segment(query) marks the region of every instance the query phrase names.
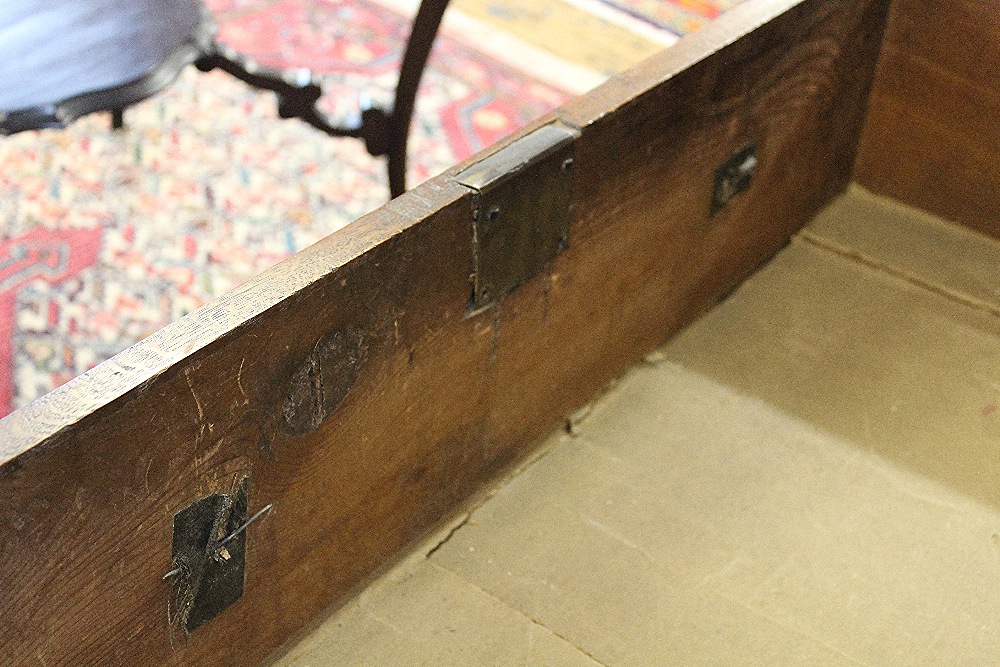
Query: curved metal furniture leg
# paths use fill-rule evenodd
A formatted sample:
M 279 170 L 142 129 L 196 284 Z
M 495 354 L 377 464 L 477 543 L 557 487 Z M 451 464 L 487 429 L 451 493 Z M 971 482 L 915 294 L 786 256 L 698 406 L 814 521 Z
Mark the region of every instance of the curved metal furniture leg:
M 332 136 L 364 139 L 367 151 L 374 156 L 386 155 L 391 198 L 405 192 L 406 156 L 409 130 L 420 80 L 449 0 L 423 0 L 416 15 L 405 50 L 391 111 L 376 107 L 364 108 L 356 125 L 337 125 L 317 106 L 322 90 L 320 81 L 308 69 L 280 70 L 261 66 L 225 45 L 213 43 L 195 63 L 203 72 L 218 68 L 254 87 L 277 92 L 279 117 L 298 118 Z
M 392 112 L 389 117 L 388 138 L 386 149 L 391 197 L 396 197 L 406 190 L 406 155 L 410 123 L 412 119 L 418 87 L 441 21 L 449 0 L 423 0 L 414 21 L 403 59 Z
M 375 156 L 387 155 L 390 191 L 392 198 L 405 192 L 408 135 L 419 84 L 449 0 L 422 0 L 407 42 L 391 110 L 374 107 L 362 109 L 360 116 L 344 125 L 337 124 L 317 106 L 322 93 L 321 81 L 305 68 L 285 70 L 263 67 L 233 49 L 214 41 L 214 30 L 205 13 L 193 33 L 172 50 L 157 67 L 138 79 L 109 88 L 77 95 L 57 103 L 0 113 L 0 135 L 45 127 L 63 127 L 80 116 L 97 111 L 111 110 L 112 128 L 123 128 L 123 112 L 126 107 L 155 93 L 173 81 L 182 68 L 193 62 L 202 72 L 218 68 L 254 87 L 277 92 L 279 115 L 284 118 L 298 118 L 332 136 L 358 138 L 363 140 L 369 153 Z

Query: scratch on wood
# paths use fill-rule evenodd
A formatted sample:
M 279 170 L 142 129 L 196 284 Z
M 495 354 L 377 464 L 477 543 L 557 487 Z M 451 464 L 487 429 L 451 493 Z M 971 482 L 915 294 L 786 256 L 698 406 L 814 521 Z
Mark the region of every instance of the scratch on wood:
M 248 403 L 248 397 L 244 387 L 241 380 L 243 370 L 245 363 L 245 356 L 241 361 L 237 376 L 237 381 L 238 387 L 244 399 L 244 405 Z
M 190 368 L 186 368 L 184 372 L 185 377 L 198 411 L 198 420 L 199 430 L 196 442 L 199 442 L 203 436 L 206 426 L 203 407 L 199 398 L 194 388 L 190 375 Z
M 208 460 L 217 454 L 221 448 L 224 440 L 220 439 L 213 445 L 211 449 L 206 452 L 199 457 L 203 461 Z
M 542 289 L 542 323 L 547 323 L 550 305 L 550 295 L 554 281 L 553 277 L 549 275 Z
M 491 334 L 489 358 L 489 363 L 491 366 L 495 364 L 500 340 L 500 328 L 501 320 L 500 315 L 502 308 L 502 304 L 498 302 L 493 309 L 493 322 L 491 328 Z

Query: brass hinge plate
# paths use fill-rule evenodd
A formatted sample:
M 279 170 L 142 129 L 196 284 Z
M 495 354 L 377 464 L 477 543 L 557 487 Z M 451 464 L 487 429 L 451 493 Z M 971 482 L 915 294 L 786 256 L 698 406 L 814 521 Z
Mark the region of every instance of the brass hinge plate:
M 473 215 L 474 265 L 471 310 L 477 312 L 487 308 L 521 284 L 538 274 L 553 258 L 567 247 L 575 143 L 580 131 L 557 121 L 539 128 L 458 174 L 455 180 L 475 191 Z

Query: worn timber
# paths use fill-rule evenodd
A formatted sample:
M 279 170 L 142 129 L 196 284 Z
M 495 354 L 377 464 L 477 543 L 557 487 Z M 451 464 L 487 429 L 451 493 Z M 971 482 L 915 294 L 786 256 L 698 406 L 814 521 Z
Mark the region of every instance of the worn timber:
M 529 452 L 538 438 L 622 369 L 710 307 L 772 255 L 849 181 L 888 1 L 751 0 L 705 29 L 520 132 L 520 137 L 555 119 L 576 130 L 568 247 L 535 276 L 483 313 L 469 315 L 474 193 L 452 178 L 484 154 L 412 191 L 3 420 L 0 428 L 0 653 L 13 665 L 176 665 L 257 663 L 322 610 L 343 598 L 473 492 Z M 243 598 L 185 638 L 167 626 L 174 514 L 212 493 L 227 493 L 244 477 L 249 479 L 248 507 L 274 506 L 247 534 Z M 752 141 L 758 160 L 751 187 L 710 218 L 715 172 L 727 159 Z M 347 383 L 323 374 L 332 362 L 351 378 Z
M 871 108 L 859 152 L 856 178 L 864 187 L 999 238 L 1000 236 L 1000 122 L 1000 7 L 988 0 L 895 0 L 871 98 Z

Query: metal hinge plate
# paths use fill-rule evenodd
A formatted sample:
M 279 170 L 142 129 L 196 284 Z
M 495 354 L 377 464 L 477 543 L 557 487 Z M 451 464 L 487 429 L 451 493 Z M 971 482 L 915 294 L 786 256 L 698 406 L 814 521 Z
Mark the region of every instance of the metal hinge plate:
M 475 312 L 483 310 L 541 271 L 555 256 L 567 247 L 575 141 L 579 136 L 579 131 L 559 121 L 539 128 L 458 174 L 455 180 L 475 191 L 473 218 L 474 242 L 474 267 L 471 308 Z

